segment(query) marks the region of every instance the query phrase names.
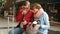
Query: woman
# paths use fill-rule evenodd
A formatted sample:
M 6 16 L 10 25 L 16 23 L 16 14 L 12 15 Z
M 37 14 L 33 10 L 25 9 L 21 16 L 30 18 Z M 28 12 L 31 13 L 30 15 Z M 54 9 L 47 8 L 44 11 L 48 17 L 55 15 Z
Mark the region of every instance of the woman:
M 38 21 L 36 22 L 40 24 L 37 24 L 41 26 L 36 26 L 40 28 L 36 31 L 38 31 L 38 34 L 48 34 L 48 30 L 50 26 L 48 14 L 44 11 L 42 7 L 39 3 L 34 3 L 36 4 L 33 4 L 32 8 L 34 11 L 34 17 L 35 19 L 33 20 Z
M 26 26 L 31 22 L 33 22 L 34 18 L 33 20 L 33 14 L 34 14 L 32 10 L 30 10 L 30 2 L 28 1 L 22 1 L 22 3 L 20 7 L 20 11 L 19 9 L 18 13 L 16 17 L 16 21 L 20 24 L 18 24 L 17 28 L 14 29 L 14 34 L 21 34 L 26 30 Z M 12 31 L 10 31 L 9 34 L 12 34 Z

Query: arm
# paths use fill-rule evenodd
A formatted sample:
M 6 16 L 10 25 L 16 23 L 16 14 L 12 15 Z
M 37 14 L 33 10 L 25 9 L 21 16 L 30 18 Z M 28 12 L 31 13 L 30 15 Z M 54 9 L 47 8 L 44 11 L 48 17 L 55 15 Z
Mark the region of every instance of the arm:
M 49 20 L 49 18 L 47 14 L 43 16 L 44 24 L 41 25 L 41 28 L 45 29 L 49 29 L 50 25 Z
M 16 18 L 16 22 L 19 22 L 20 23 L 23 17 L 22 11 L 18 11 L 17 16 L 14 18 Z
M 29 23 L 34 21 L 34 13 L 31 11 L 29 11 L 25 18 L 25 20 Z

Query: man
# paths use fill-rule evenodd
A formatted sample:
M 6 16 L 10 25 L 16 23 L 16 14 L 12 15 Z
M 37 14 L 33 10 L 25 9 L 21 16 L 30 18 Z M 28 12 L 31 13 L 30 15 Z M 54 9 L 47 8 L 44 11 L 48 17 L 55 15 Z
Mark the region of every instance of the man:
M 20 24 L 18 24 L 17 28 L 14 29 L 14 34 L 21 34 L 26 30 L 26 26 L 31 22 L 33 22 L 34 18 L 33 20 L 33 16 L 34 14 L 32 10 L 30 10 L 30 2 L 28 1 L 22 1 L 22 3 L 20 7 L 20 11 L 19 9 L 18 13 L 16 17 L 16 21 Z M 9 34 L 12 34 L 12 31 L 10 31 Z

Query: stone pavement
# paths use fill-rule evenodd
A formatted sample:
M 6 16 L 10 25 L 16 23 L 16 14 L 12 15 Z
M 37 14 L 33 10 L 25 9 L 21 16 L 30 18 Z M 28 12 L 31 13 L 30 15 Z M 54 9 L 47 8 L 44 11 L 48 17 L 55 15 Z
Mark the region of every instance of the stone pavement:
M 0 18 L 0 27 L 8 27 L 8 19 L 6 19 Z M 13 21 L 11 19 L 9 22 L 9 26 L 12 27 L 14 25 L 15 27 L 18 23 L 17 24 L 15 21 L 13 25 Z

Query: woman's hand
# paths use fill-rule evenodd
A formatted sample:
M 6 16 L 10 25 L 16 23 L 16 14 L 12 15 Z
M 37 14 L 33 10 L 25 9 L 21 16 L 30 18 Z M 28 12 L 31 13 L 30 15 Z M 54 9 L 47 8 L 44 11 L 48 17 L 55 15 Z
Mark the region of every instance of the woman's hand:
M 39 29 L 41 27 L 40 24 L 36 24 L 34 27 L 35 29 Z

